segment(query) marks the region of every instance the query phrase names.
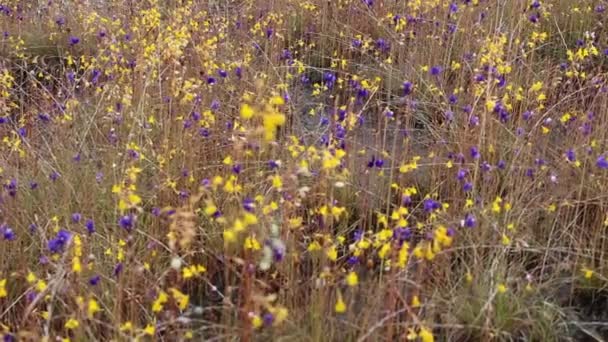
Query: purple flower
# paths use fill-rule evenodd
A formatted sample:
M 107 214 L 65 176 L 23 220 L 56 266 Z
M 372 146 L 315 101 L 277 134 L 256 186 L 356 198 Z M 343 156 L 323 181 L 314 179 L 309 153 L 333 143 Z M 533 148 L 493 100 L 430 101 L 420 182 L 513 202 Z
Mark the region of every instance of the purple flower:
M 211 104 L 210 108 L 215 111 L 219 109 L 220 107 L 220 101 L 216 99 L 214 99 Z
M 255 204 L 252 198 L 246 197 L 243 201 L 242 205 L 245 210 L 252 213 L 255 208 Z
M 448 101 L 451 105 L 455 105 L 457 103 L 458 99 L 456 95 L 455 94 L 451 94 L 448 99 Z
M 444 115 L 447 121 L 453 121 L 454 117 L 454 115 L 453 111 L 449 110 L 445 112 Z
M 119 225 L 124 229 L 130 232 L 133 227 L 134 221 L 134 216 L 130 214 L 129 214 L 122 216 L 119 220 Z
M 268 327 L 272 325 L 274 321 L 274 315 L 272 315 L 272 314 L 268 312 L 264 314 L 262 319 L 263 321 L 264 326 Z
M 280 166 L 279 163 L 273 160 L 270 160 L 268 163 L 268 167 L 272 170 L 273 170 L 279 167 Z
M 393 238 L 398 241 L 401 242 L 405 241 L 410 239 L 412 235 L 412 230 L 409 228 L 403 227 L 399 227 L 394 230 L 393 231 Z
M 284 243 L 281 240 L 277 239 L 272 239 L 270 242 L 270 246 L 272 251 L 273 259 L 276 262 L 281 262 L 284 258 L 286 254 L 286 247 Z
M 372 155 L 371 160 L 367 163 L 367 167 L 370 168 L 372 168 L 374 166 L 375 162 L 375 157 L 376 156 Z
M 92 277 L 88 281 L 91 286 L 95 286 L 95 285 L 99 284 L 99 283 L 101 279 L 99 275 L 96 275 Z
M 355 242 L 360 241 L 363 237 L 363 231 L 361 229 L 357 229 L 353 234 L 353 239 Z
M 526 176 L 530 178 L 533 178 L 534 176 L 534 169 L 530 168 L 528 168 L 525 173 Z
M 103 173 L 104 172 L 99 171 L 101 172 L 97 172 L 95 178 L 97 183 L 101 183 L 101 180 L 102 182 L 104 176 Z
M 330 89 L 332 89 L 337 79 L 335 74 L 331 72 L 328 71 L 324 73 L 324 75 L 323 80 L 325 85 Z
M 574 150 L 573 149 L 569 149 L 566 153 L 566 158 L 567 156 L 568 161 L 572 162 L 576 161 L 576 154 Z
M 608 169 L 608 160 L 605 155 L 600 155 L 602 156 L 599 156 L 596 162 L 597 167 L 598 167 L 601 169 Z
M 470 228 L 471 228 L 475 227 L 477 223 L 476 219 L 474 215 L 470 213 L 467 213 L 463 222 L 465 227 Z
M 80 38 L 73 36 L 72 35 L 69 39 L 69 44 L 72 46 L 76 45 L 80 42 Z
M 90 235 L 94 233 L 96 231 L 94 221 L 91 219 L 87 219 L 85 226 L 89 234 Z
M 406 96 L 411 94 L 413 89 L 413 85 L 411 82 L 407 81 L 403 83 L 403 95 Z
M 118 277 L 122 271 L 123 269 L 123 264 L 119 262 L 119 263 L 116 264 L 113 270 L 113 275 L 114 277 Z
M 15 235 L 14 231 L 7 225 L 5 224 L 1 226 L 0 227 L 0 232 L 1 232 L 4 239 L 4 240 L 9 241 L 11 241 L 15 239 Z
M 275 31 L 271 28 L 269 26 L 266 30 L 266 36 L 269 40 L 271 38 L 274 32 Z
M 386 39 L 380 38 L 376 41 L 376 47 L 384 53 L 388 52 L 390 49 L 390 43 L 385 40 Z
M 49 122 L 51 118 L 50 117 L 48 114 L 44 113 L 39 113 L 38 115 L 38 119 L 44 123 L 45 123 Z
M 480 158 L 480 154 L 478 148 L 474 146 L 470 148 L 470 154 L 473 159 L 477 159 Z
M 9 182 L 4 185 L 4 187 L 8 192 L 9 196 L 14 197 L 16 196 L 17 187 L 17 183 L 16 179 L 12 178 Z
M 480 120 L 478 116 L 474 115 L 470 117 L 469 122 L 469 126 L 472 127 L 479 126 L 480 122 L 478 121 Z
M 423 206 L 425 211 L 429 213 L 430 213 L 439 209 L 440 207 L 441 209 L 441 205 L 438 201 L 428 198 L 423 201 Z
M 49 174 L 49 179 L 53 181 L 56 181 L 60 176 L 60 174 L 56 171 L 52 171 L 50 175 Z
M 73 213 L 71 216 L 72 221 L 73 223 L 77 223 L 81 220 L 82 216 L 80 213 Z
M 468 173 L 468 170 L 464 169 L 459 169 L 457 173 L 457 179 L 460 181 L 464 180 L 464 179 Z
M 440 74 L 443 70 L 444 69 L 440 66 L 433 66 L 432 68 L 431 66 L 430 73 L 431 75 L 436 76 Z
M 188 196 L 190 196 L 188 191 L 184 190 L 180 190 L 178 193 L 178 196 L 180 200 L 184 200 L 188 198 L 190 197 Z
M 535 13 L 529 16 L 529 21 L 533 23 L 537 23 L 538 22 L 540 18 L 540 14 L 539 13 Z
M 483 161 L 481 164 L 481 167 L 482 171 L 487 172 L 491 170 L 491 166 L 487 161 Z
M 281 55 L 281 60 L 291 60 L 293 58 L 292 55 L 291 51 L 288 49 L 284 49 Z
M 57 233 L 56 237 L 48 241 L 47 246 L 48 248 L 53 254 L 62 252 L 64 250 L 63 249 L 70 240 L 72 235 L 69 231 L 62 229 Z

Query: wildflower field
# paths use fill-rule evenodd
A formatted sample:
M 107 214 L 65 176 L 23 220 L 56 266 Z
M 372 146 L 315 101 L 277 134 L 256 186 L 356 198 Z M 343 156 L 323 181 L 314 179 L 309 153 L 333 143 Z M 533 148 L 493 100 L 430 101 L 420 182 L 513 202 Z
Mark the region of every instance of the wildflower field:
M 0 0 L 0 336 L 6 341 L 601 341 L 608 338 L 608 0 L 68 0 Z

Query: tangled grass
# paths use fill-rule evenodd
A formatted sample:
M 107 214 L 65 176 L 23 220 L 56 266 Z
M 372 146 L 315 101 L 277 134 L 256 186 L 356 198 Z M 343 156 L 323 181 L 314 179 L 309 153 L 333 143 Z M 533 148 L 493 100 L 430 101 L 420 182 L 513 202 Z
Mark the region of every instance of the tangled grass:
M 0 2 L 0 240 L 0 331 L 5 341 L 178 340 L 267 341 L 575 341 L 608 339 L 608 57 L 606 0 L 428 0 L 390 1 L 377 0 L 71 1 L 5 1 Z

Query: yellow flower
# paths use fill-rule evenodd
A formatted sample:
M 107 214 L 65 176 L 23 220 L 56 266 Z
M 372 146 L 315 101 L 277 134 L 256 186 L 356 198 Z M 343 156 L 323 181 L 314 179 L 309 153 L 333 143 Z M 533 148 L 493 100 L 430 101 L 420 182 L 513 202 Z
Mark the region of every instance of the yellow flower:
M 505 284 L 501 284 L 503 283 L 497 285 L 497 291 L 500 295 L 501 294 L 505 293 L 508 289 Z
M 275 175 L 271 177 L 272 182 L 272 186 L 276 189 L 280 190 L 282 188 L 283 184 L 281 177 L 279 175 Z
M 127 321 L 120 326 L 119 330 L 122 332 L 127 332 L 132 331 L 133 327 L 132 323 L 129 321 Z
M 72 260 L 72 269 L 74 273 L 80 273 L 82 269 L 81 262 L 80 264 L 80 260 L 78 257 L 74 257 Z
M 465 278 L 465 280 L 468 282 L 466 283 L 471 283 L 473 280 L 473 275 L 469 272 L 467 272 Z
M 170 291 L 172 295 L 180 310 L 184 310 L 187 308 L 189 301 L 189 296 L 182 293 L 182 292 L 175 288 L 172 288 L 168 290 Z
M 327 257 L 332 261 L 336 261 L 338 256 L 337 250 L 335 245 L 333 245 L 329 247 L 326 253 Z
M 397 264 L 398 268 L 404 268 L 407 264 L 409 252 L 409 245 L 407 242 L 403 242 L 403 243 L 398 253 Z
M 419 308 L 421 304 L 419 297 L 416 295 L 415 294 L 412 298 L 411 303 L 411 307 L 414 308 Z
M 247 249 L 256 251 L 261 249 L 260 243 L 259 243 L 255 237 L 247 237 L 245 240 L 244 244 L 244 248 Z
M 534 83 L 530 89 L 531 92 L 537 92 L 541 90 L 543 86 L 543 82 L 539 81 L 538 81 Z
M 281 126 L 285 123 L 285 116 L 282 114 L 274 112 L 275 113 L 269 113 L 263 116 L 263 121 L 264 133 L 264 137 L 266 141 L 271 141 L 275 139 L 276 133 L 276 129 Z
M 163 306 L 168 300 L 168 296 L 166 292 L 162 291 L 161 291 L 158 296 L 157 298 L 154 302 L 152 308 L 153 312 L 159 312 L 162 310 Z
M 335 304 L 334 309 L 336 313 L 344 313 L 346 310 L 346 305 L 342 298 L 341 294 L 338 292 L 337 300 Z
M 27 276 L 26 279 L 26 280 L 28 283 L 29 284 L 33 284 L 37 279 L 36 275 L 30 271 Z
M 79 328 L 79 322 L 76 320 L 72 318 L 70 318 L 64 325 L 66 329 L 72 330 L 77 328 L 78 326 Z
M 8 294 L 5 287 L 7 282 L 7 280 L 6 279 L 2 279 L 1 281 L 0 279 L 0 298 L 4 298 L 7 297 Z
M 353 287 L 357 285 L 358 283 L 358 274 L 352 271 L 350 272 L 349 272 L 346 278 L 346 281 L 347 285 Z
M 210 216 L 217 212 L 217 208 L 213 203 L 209 202 L 208 202 L 204 210 L 204 211 L 206 215 Z
M 225 157 L 223 161 L 224 166 L 225 165 L 228 165 L 229 166 L 233 164 L 233 161 L 231 156 L 230 155 L 226 157 Z
M 503 245 L 507 246 L 510 245 L 511 241 L 511 239 L 505 234 L 503 234 L 502 237 L 501 241 Z
M 153 336 L 155 333 L 155 329 L 154 325 L 149 324 L 144 328 L 143 333 L 149 336 Z
M 256 329 L 260 328 L 262 326 L 263 322 L 259 315 L 255 314 L 257 315 L 252 315 L 251 320 L 252 326 Z
M 241 117 L 242 118 L 246 120 L 252 118 L 254 114 L 254 111 L 252 107 L 247 104 L 243 104 L 241 107 L 240 113 Z
M 226 243 L 226 244 L 235 242 L 236 240 L 236 235 L 234 231 L 232 230 L 224 230 L 223 235 L 224 242 Z
M 87 312 L 89 318 L 92 318 L 95 314 L 101 310 L 99 305 L 98 304 L 95 300 L 96 299 L 91 298 L 88 303 L 88 307 Z
M 382 259 L 386 258 L 388 254 L 390 251 L 390 243 L 384 243 L 378 252 L 378 256 Z
M 493 111 L 496 105 L 496 102 L 492 100 L 488 100 L 487 102 L 486 100 L 486 110 L 491 112 L 492 111 Z
M 321 249 L 321 245 L 316 241 L 314 241 L 310 243 L 307 248 L 308 251 L 311 252 L 317 251 Z
M 410 328 L 408 328 L 408 334 L 407 334 L 406 338 L 408 341 L 412 341 L 416 339 L 418 336 L 414 329 Z
M 421 327 L 419 334 L 418 334 L 422 342 L 434 342 L 434 337 L 431 331 L 429 330 L 425 327 Z
M 594 271 L 586 267 L 583 267 L 582 270 L 585 279 L 591 279 L 593 277 Z

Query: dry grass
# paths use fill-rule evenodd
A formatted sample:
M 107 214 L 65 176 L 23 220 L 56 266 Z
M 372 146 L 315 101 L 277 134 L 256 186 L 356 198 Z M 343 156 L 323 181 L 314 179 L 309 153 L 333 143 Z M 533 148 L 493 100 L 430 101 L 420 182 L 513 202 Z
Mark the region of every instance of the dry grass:
M 0 6 L 0 107 L 0 233 L 0 324 L 5 340 L 113 340 L 370 341 L 419 340 L 423 341 L 600 340 L 608 338 L 608 111 L 608 40 L 605 27 L 608 3 L 602 0 L 504 1 L 500 0 L 322 1 L 64 1 L 42 2 L 6 0 Z

